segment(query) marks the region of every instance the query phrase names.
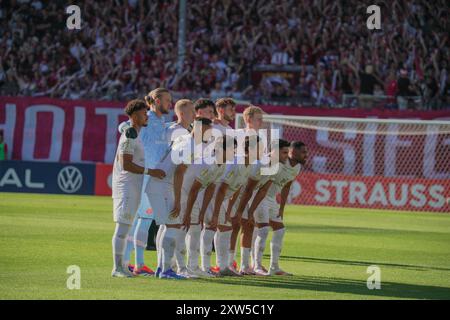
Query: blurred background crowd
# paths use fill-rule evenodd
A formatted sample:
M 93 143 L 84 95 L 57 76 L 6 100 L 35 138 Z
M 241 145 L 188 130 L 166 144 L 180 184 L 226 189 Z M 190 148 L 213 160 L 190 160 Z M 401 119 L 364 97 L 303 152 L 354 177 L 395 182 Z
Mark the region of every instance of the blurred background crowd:
M 153 88 L 166 87 L 177 97 L 216 97 L 230 96 L 238 100 L 247 100 L 257 103 L 371 108 L 376 107 L 405 109 L 410 108 L 433 110 L 449 107 L 450 19 L 447 0 L 423 1 L 390 0 L 377 2 L 381 7 L 381 30 L 367 30 L 367 4 L 354 0 L 329 1 L 323 0 L 205 0 L 187 1 L 185 56 L 182 70 L 177 70 L 178 48 L 178 1 L 150 0 L 87 0 L 80 2 L 82 21 L 81 30 L 71 31 L 66 28 L 66 1 L 50 1 L 28 0 L 0 1 L 0 95 L 47 96 L 74 99 L 124 100 L 143 95 Z

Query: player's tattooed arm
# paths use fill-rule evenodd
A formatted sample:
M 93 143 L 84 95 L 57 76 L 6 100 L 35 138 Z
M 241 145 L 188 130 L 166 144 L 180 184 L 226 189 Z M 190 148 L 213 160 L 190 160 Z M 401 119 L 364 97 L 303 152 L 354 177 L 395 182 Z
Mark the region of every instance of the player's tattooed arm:
M 210 226 L 213 228 L 217 227 L 219 214 L 220 214 L 220 209 L 225 197 L 226 192 L 228 188 L 228 184 L 224 182 L 222 182 L 219 186 L 215 200 L 213 214 L 212 220 Z
M 286 204 L 288 196 L 290 191 L 290 187 L 291 187 L 293 181 L 289 181 L 282 189 L 281 192 L 280 207 L 278 217 L 283 217 L 285 204 Z
M 261 202 L 265 197 L 269 189 L 272 184 L 272 180 L 269 180 L 260 188 L 255 196 L 249 209 L 248 215 L 248 219 L 252 221 L 254 217 L 253 216 L 254 212 Z
M 173 189 L 174 187 L 174 207 L 171 213 L 172 217 L 178 217 L 181 207 L 180 203 L 181 201 L 181 190 L 184 178 L 184 175 L 186 171 L 187 167 L 187 166 L 183 164 L 179 164 L 176 168 L 174 174 Z
M 213 183 L 212 183 L 206 188 L 205 193 L 203 199 L 202 206 L 200 210 L 199 218 L 199 222 L 202 227 L 206 211 L 209 204 L 214 194 L 215 189 L 216 185 Z
M 236 218 L 241 219 L 242 215 L 242 214 L 247 203 L 249 202 L 253 192 L 258 183 L 259 182 L 250 178 L 249 178 L 240 201 L 238 207 L 236 214 Z
M 189 192 L 187 201 L 186 210 L 183 222 L 184 228 L 185 226 L 186 232 L 189 228 L 189 223 L 190 225 L 192 211 L 195 201 L 197 200 L 198 194 L 202 186 L 202 185 L 199 181 L 195 180 L 193 183 Z

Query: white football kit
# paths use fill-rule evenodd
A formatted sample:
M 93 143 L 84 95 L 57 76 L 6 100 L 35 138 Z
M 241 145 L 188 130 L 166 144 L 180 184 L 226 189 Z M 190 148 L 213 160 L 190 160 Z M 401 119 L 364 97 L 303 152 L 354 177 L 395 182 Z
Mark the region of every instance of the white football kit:
M 260 161 L 256 161 L 256 163 L 252 165 L 252 166 L 248 179 L 253 179 L 251 180 L 257 181 L 257 184 L 248 203 L 246 204 L 242 214 L 242 219 L 248 219 L 248 210 L 249 210 L 255 196 L 257 192 L 257 190 L 274 177 L 270 175 L 262 175 L 261 173 L 261 169 L 263 166 Z
M 280 167 L 278 173 L 271 177 L 272 183 L 269 188 L 265 198 L 261 202 L 258 207 L 255 211 L 255 219 L 256 223 L 269 223 L 269 221 L 282 222 L 282 218 L 279 216 L 279 212 L 280 206 L 277 202 L 276 195 L 281 192 L 281 191 L 285 185 L 296 178 L 300 172 L 301 168 L 301 164 L 296 164 L 295 166 L 291 166 L 290 162 L 288 159 L 285 163 L 280 163 Z
M 140 166 L 145 167 L 145 162 L 144 149 L 139 135 L 136 139 L 127 138 L 125 133 L 123 133 L 120 138 L 113 166 L 112 185 L 112 194 L 114 211 L 113 212 L 113 218 L 115 223 L 132 224 L 138 210 L 141 197 L 141 193 L 143 182 L 144 174 L 136 174 L 124 170 L 119 159 L 119 155 L 128 154 L 133 156 L 133 163 Z
M 220 208 L 218 221 L 218 225 L 231 226 L 230 221 L 225 221 L 228 207 L 230 201 L 235 192 L 240 188 L 245 186 L 252 170 L 252 165 L 238 164 L 225 164 L 226 168 L 225 171 L 217 183 L 217 187 L 215 191 L 214 195 L 208 207 L 207 212 L 205 218 L 205 224 L 208 225 L 210 224 L 213 214 L 215 204 L 215 200 L 219 187 L 222 183 L 226 183 L 228 186 L 225 196 Z M 231 208 L 231 213 L 230 217 L 233 218 L 237 208 L 239 204 L 240 197 L 238 197 L 234 204 L 233 208 Z
M 156 165 L 156 169 L 160 169 L 164 171 L 166 175 L 163 179 L 152 178 L 146 186 L 146 192 L 154 208 L 155 222 L 158 225 L 162 225 L 166 224 L 169 215 L 174 206 L 173 180 L 175 170 L 178 164 L 174 162 L 175 158 L 181 159 L 181 163 L 190 164 L 183 162 L 184 157 L 182 155 L 184 148 L 184 144 L 190 143 L 191 136 L 188 131 L 177 124 L 170 126 L 168 133 L 168 139 L 171 139 L 172 133 L 176 129 L 180 129 L 175 132 L 183 133 L 183 128 L 185 131 L 185 135 L 181 135 L 177 137 L 173 136 L 174 140 L 170 142 L 170 146 L 160 162 Z M 176 154 L 179 157 L 175 157 Z
M 169 218 L 169 224 L 181 224 L 184 218 L 186 211 L 189 193 L 194 182 L 197 181 L 201 184 L 201 190 L 205 189 L 212 183 L 214 183 L 218 180 L 225 170 L 225 165 L 209 164 L 203 163 L 201 164 L 193 164 L 188 167 L 185 173 L 181 191 L 181 210 L 180 215 L 176 218 Z M 201 209 L 202 199 L 199 192 L 191 213 L 191 223 L 198 223 L 200 210 Z

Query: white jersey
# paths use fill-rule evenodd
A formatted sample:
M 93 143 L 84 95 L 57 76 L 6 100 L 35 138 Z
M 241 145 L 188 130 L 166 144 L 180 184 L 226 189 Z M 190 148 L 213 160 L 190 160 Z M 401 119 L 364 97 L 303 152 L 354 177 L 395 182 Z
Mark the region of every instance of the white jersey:
M 188 130 L 181 125 L 177 123 L 174 123 L 167 128 L 166 133 L 166 137 L 169 144 L 170 145 L 177 140 L 180 136 L 187 135 L 190 133 Z
M 267 197 L 275 199 L 277 194 L 281 192 L 282 188 L 288 183 L 296 178 L 300 172 L 301 166 L 299 163 L 292 167 L 288 159 L 285 163 L 280 163 L 279 170 L 277 174 L 273 176 L 272 183 L 267 193 Z
M 136 139 L 127 138 L 125 133 L 123 133 L 120 138 L 113 166 L 112 187 L 112 198 L 134 198 L 132 199 L 140 198 L 143 182 L 144 174 L 136 174 L 124 170 L 119 159 L 119 155 L 128 154 L 133 156 L 133 163 L 140 166 L 145 167 L 145 162 L 144 149 L 139 135 Z
M 189 166 L 184 175 L 182 188 L 183 192 L 188 194 L 195 180 L 202 184 L 201 190 L 207 187 L 212 183 L 216 183 L 225 171 L 226 165 L 222 164 L 222 165 L 202 163 L 203 164 L 196 164 Z
M 156 168 L 164 171 L 167 175 L 162 179 L 158 181 L 173 184 L 174 173 L 177 166 L 182 163 L 183 164 L 189 165 L 194 162 L 195 156 L 193 147 L 193 138 L 190 134 L 186 134 L 176 138 L 171 146 L 163 157 L 160 163 L 157 164 Z M 191 153 L 186 156 L 186 152 Z
M 236 191 L 242 186 L 245 186 L 250 175 L 252 171 L 252 165 L 238 164 L 227 164 L 225 171 L 220 180 L 220 183 L 226 183 L 228 186 L 225 198 L 231 198 Z
M 261 173 L 261 169 L 266 166 L 264 166 L 260 161 L 256 161 L 256 162 L 252 167 L 249 177 L 251 179 L 258 182 L 256 186 L 256 190 L 260 188 L 266 184 L 269 180 L 273 180 L 274 179 L 274 175 L 262 175 Z
M 212 128 L 219 130 L 224 135 L 226 135 L 226 131 L 228 130 L 232 130 L 234 129 L 230 126 L 229 125 L 225 126 L 219 123 L 217 124 L 212 124 Z

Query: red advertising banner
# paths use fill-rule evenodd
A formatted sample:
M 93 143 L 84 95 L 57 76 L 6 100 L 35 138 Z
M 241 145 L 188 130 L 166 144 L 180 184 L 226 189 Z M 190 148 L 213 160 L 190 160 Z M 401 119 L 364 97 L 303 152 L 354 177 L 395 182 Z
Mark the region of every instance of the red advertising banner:
M 24 98 L 0 97 L 0 130 L 3 129 L 5 134 L 5 141 L 9 147 L 9 159 L 18 160 L 64 162 L 78 163 L 83 162 L 105 162 L 109 163 L 113 161 L 119 136 L 117 128 L 120 123 L 128 118 L 123 113 L 124 103 L 118 102 L 67 100 L 44 98 Z
M 329 206 L 397 210 L 439 212 L 450 213 L 450 179 L 417 179 L 374 177 L 354 176 L 331 174 L 320 174 L 308 172 L 302 172 L 292 184 L 288 202 L 293 204 L 323 206 Z M 111 196 L 111 185 L 112 165 L 104 164 L 96 164 L 95 195 Z
M 450 179 L 441 180 L 396 178 L 353 176 L 304 172 L 300 174 L 292 185 L 289 199 L 291 203 L 306 205 L 329 206 L 361 208 L 369 208 L 416 211 L 450 212 Z
M 0 97 L 0 130 L 4 131 L 5 142 L 8 146 L 8 159 L 18 160 L 64 162 L 78 163 L 87 162 L 93 162 L 112 163 L 113 161 L 119 135 L 117 129 L 119 123 L 127 118 L 122 111 L 126 102 L 77 100 L 65 100 L 42 97 L 38 98 L 18 97 Z M 409 112 L 387 111 L 370 111 L 343 109 L 333 109 L 269 106 L 261 106 L 267 113 L 278 114 L 317 116 L 399 118 L 424 119 L 450 119 L 450 110 L 444 111 L 413 111 Z M 238 112 L 242 112 L 244 106 L 238 106 Z
M 96 165 L 95 182 L 95 195 L 100 195 L 111 196 L 112 194 L 112 172 L 113 166 L 110 164 L 97 163 Z

